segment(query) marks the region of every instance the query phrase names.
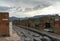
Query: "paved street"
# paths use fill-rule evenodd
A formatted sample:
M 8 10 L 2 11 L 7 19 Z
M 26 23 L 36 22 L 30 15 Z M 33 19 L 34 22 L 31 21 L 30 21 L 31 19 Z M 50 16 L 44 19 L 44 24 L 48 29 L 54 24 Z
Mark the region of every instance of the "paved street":
M 21 40 L 19 41 L 51 41 L 51 39 L 49 37 L 40 35 L 36 33 L 22 28 L 15 26 L 13 26 L 13 28 L 18 34 L 21 38 Z

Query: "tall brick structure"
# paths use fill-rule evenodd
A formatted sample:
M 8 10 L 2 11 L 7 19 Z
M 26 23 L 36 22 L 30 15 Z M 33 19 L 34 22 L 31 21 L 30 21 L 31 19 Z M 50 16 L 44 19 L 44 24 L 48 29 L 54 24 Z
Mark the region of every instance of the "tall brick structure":
M 60 34 L 60 19 L 59 18 L 55 18 L 54 25 L 54 32 L 58 34 Z
M 7 12 L 0 12 L 0 36 L 9 36 L 9 13 Z

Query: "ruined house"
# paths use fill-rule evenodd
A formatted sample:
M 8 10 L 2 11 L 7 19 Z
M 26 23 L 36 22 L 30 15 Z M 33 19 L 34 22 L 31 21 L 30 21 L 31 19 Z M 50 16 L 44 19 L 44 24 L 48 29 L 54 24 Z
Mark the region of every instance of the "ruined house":
M 57 15 L 43 15 L 42 17 L 36 18 L 30 18 L 26 20 L 19 20 L 19 23 L 18 21 L 14 21 L 13 24 L 19 25 L 17 24 L 24 26 L 37 29 L 39 30 L 43 29 L 41 30 L 51 31 L 55 33 L 60 34 L 60 16 L 56 14 Z

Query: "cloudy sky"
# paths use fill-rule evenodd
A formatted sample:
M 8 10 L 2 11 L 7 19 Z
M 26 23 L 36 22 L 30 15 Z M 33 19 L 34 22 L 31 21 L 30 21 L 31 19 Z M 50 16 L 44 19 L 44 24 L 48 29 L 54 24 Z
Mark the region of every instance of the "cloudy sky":
M 52 14 L 57 14 L 58 13 L 59 15 L 60 11 L 60 0 L 0 0 L 0 11 L 5 11 L 10 13 L 10 18 L 11 16 L 22 17 L 29 17 L 37 15 L 41 15 Z

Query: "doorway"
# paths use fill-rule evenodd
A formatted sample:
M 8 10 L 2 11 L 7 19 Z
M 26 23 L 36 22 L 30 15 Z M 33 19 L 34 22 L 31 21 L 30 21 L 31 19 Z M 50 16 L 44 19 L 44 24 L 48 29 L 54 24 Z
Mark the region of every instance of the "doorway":
M 51 27 L 50 23 L 45 23 L 45 28 L 51 28 Z
M 45 23 L 45 29 L 44 30 L 49 32 L 53 32 L 53 27 L 52 29 L 51 23 Z
M 35 24 L 35 28 L 38 29 L 40 28 L 39 24 Z

